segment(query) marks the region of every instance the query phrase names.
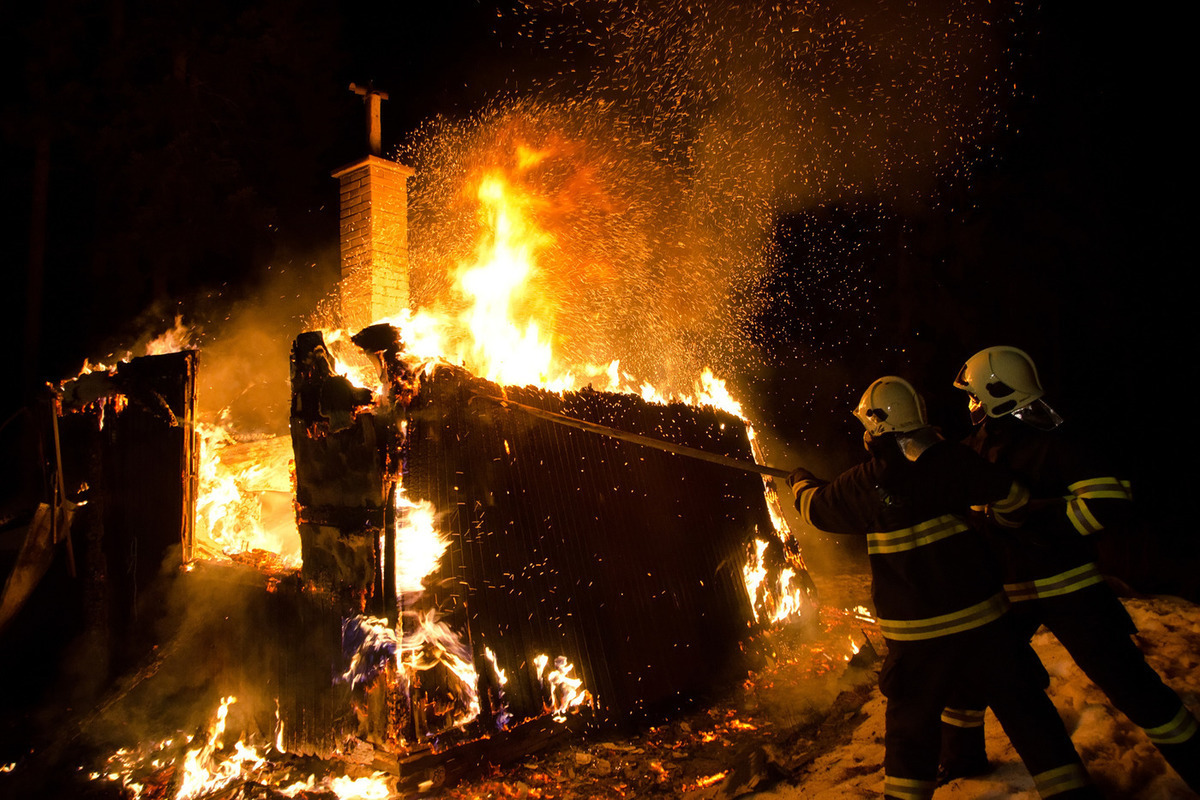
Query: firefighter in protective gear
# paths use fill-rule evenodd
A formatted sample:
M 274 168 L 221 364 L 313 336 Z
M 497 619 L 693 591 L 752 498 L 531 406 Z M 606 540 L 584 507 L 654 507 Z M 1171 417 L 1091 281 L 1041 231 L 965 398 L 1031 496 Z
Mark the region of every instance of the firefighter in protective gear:
M 1193 791 L 1200 791 L 1200 743 L 1197 720 L 1151 668 L 1131 637 L 1136 630 L 1131 618 L 1096 566 L 1092 541 L 1105 530 L 1122 526 L 1133 514 L 1129 484 L 1104 468 L 1069 435 L 1060 416 L 1046 403 L 1033 361 L 1024 351 L 1011 347 L 992 347 L 975 354 L 962 367 L 953 385 L 969 394 L 969 409 L 978 426 L 966 443 L 990 461 L 1004 467 L 1032 492 L 1019 528 L 988 527 L 986 534 L 1004 569 L 1005 593 L 1013 607 L 1012 614 L 1027 641 L 1042 623 L 1053 633 L 1087 676 L 1107 694 L 1113 705 L 1141 728 Z M 951 704 L 944 714 L 942 766 L 948 776 L 975 773 L 984 759 L 983 706 L 978 697 Z
M 964 364 L 955 380 L 955 387 L 967 391 L 969 398 L 969 410 L 973 425 L 980 425 L 987 418 L 1001 418 L 1008 414 L 1021 418 L 1035 411 L 1029 408 L 1038 402 L 1037 409 L 1049 409 L 1042 399 L 1044 392 L 1033 361 L 1025 352 L 1013 347 L 995 347 L 979 352 Z
M 927 423 L 923 401 L 911 385 L 899 377 L 880 378 L 868 388 L 854 413 L 863 425 L 870 459 L 826 483 L 801 467 L 788 476 L 804 523 L 827 533 L 865 536 L 872 573 L 872 594 L 877 618 L 889 646 L 879 685 L 887 700 L 885 716 L 885 796 L 899 800 L 921 800 L 932 796 L 937 785 L 941 712 L 960 683 L 987 698 L 1045 798 L 1098 797 L 1044 689 L 1048 677 L 1029 646 L 1008 623 L 1002 583 L 986 544 L 963 517 L 971 506 L 987 506 L 999 518 L 1020 513 L 1027 493 L 1001 468 L 987 462 L 962 444 L 946 441 Z
M 862 397 L 853 413 L 863 426 L 865 435 L 876 436 L 886 433 L 909 433 L 928 426 L 924 401 L 911 385 L 902 379 L 888 376 L 872 383 Z

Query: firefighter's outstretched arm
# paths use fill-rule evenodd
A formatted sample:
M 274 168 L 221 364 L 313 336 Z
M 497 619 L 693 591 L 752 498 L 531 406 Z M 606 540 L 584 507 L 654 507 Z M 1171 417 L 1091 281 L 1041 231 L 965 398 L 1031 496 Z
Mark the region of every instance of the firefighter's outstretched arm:
M 1104 530 L 1126 524 L 1133 514 L 1131 484 L 1114 476 L 1098 476 L 1073 482 L 1068 487 L 1069 494 L 1065 498 L 1065 512 L 1070 523 L 1081 535 L 1088 536 Z

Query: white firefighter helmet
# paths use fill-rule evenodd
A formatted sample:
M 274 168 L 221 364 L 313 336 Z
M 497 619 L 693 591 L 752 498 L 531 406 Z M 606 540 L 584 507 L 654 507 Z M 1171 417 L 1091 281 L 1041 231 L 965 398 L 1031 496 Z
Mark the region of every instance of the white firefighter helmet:
M 1032 359 L 1022 350 L 1008 346 L 986 348 L 970 357 L 960 370 L 954 382 L 954 386 L 967 392 L 972 421 L 976 424 L 982 422 L 985 416 L 996 418 L 1005 416 L 1028 406 L 1041 398 L 1044 392 Z
M 874 381 L 866 390 L 853 413 L 862 424 L 870 436 L 877 436 L 888 433 L 906 433 L 928 425 L 924 401 L 912 385 L 902 378 L 895 376 L 885 376 Z

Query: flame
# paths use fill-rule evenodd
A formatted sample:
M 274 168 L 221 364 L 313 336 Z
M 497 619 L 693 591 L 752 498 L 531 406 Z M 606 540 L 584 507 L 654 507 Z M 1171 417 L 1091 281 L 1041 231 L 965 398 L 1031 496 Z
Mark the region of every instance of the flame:
M 727 772 L 721 772 L 698 779 L 694 787 L 696 789 L 701 789 L 711 787 L 724 780 L 727 776 Z
M 410 501 L 401 487 L 397 489 L 395 503 L 397 514 L 396 539 L 396 593 L 423 591 L 423 579 L 435 569 L 449 545 L 449 540 L 438 533 L 435 524 L 435 510 L 432 504 L 426 501 Z
M 699 405 L 710 405 L 728 412 L 742 419 L 746 419 L 741 405 L 729 392 L 725 381 L 715 376 L 711 369 L 705 368 L 700 377 L 696 390 L 695 403 Z
M 146 355 L 160 355 L 179 352 L 193 345 L 194 338 L 194 331 L 189 327 L 184 325 L 182 315 L 175 315 L 173 327 L 148 342 L 144 349 Z
M 339 680 L 355 687 L 370 684 L 381 673 L 386 659 L 396 666 L 396 678 L 405 690 L 411 690 L 417 673 L 441 667 L 451 677 L 454 706 L 449 712 L 451 725 L 462 726 L 475 719 L 480 711 L 478 692 L 479 680 L 470 646 L 434 610 L 415 607 L 425 590 L 424 581 L 438 566 L 449 545 L 449 539 L 438 531 L 435 507 L 429 502 L 409 500 L 402 486 L 396 486 L 395 573 L 397 603 L 402 610 L 396 630 L 384 619 L 362 616 L 343 620 L 343 643 L 350 661 Z M 497 669 L 503 685 L 503 672 Z M 415 702 L 410 691 L 409 702 Z M 380 545 L 385 541 L 381 533 Z
M 175 738 L 168 738 L 133 750 L 121 748 L 108 758 L 104 770 L 89 772 L 90 780 L 105 780 L 121 784 L 133 798 L 163 798 L 169 796 L 174 800 L 194 800 L 215 795 L 224 796 L 238 782 L 269 787 L 271 796 L 279 794 L 290 798 L 309 793 L 332 793 L 343 800 L 382 800 L 393 796 L 386 776 L 377 772 L 372 777 L 327 776 L 319 780 L 311 774 L 306 781 L 295 781 L 291 776 L 291 764 L 287 761 L 276 763 L 261 753 L 254 744 L 240 739 L 230 747 L 223 746 L 229 708 L 238 701 L 235 696 L 222 697 L 202 744 L 191 748 L 178 760 L 175 755 L 180 751 Z M 282 756 L 280 726 L 274 752 Z M 174 781 L 174 795 L 166 795 L 166 789 Z M 190 736 L 183 739 L 187 745 L 193 742 Z M 268 744 L 264 752 L 273 750 Z
M 764 556 L 768 543 L 762 539 L 756 539 L 754 543 L 754 549 L 743 566 L 743 574 L 744 582 L 756 622 L 760 617 L 760 607 L 759 592 L 766 577 L 767 571 L 764 561 Z
M 868 623 L 874 623 L 876 621 L 869 609 L 864 606 L 860 605 L 852 609 L 851 613 L 854 618 L 860 621 Z
M 196 501 L 194 558 L 226 560 L 246 560 L 246 554 L 256 554 L 253 560 L 258 566 L 279 569 L 294 569 L 300 566 L 300 544 L 292 503 L 291 454 L 290 441 L 283 439 L 240 447 L 224 425 L 213 422 L 197 422 L 196 431 L 199 448 L 199 470 Z M 176 315 L 173 327 L 116 357 L 121 364 L 136 357 L 169 354 L 195 346 L 199 336 L 197 330 L 184 324 L 182 316 Z M 108 410 L 119 415 L 128 404 L 127 398 L 120 394 L 99 401 L 101 429 Z M 85 360 L 79 376 L 100 372 L 115 374 L 118 364 L 93 363 Z M 224 409 L 214 417 L 221 420 L 229 413 Z M 234 450 L 246 450 L 241 458 L 234 457 Z
M 489 173 L 480 181 L 477 196 L 488 222 L 488 235 L 480 244 L 477 263 L 462 267 L 457 277 L 459 290 L 472 303 L 463 320 L 470 335 L 469 355 L 478 375 L 498 383 L 510 385 L 536 384 L 563 389 L 564 374 L 553 374 L 553 352 L 549 340 L 544 337 L 537 320 L 527 316 L 523 295 L 536 268 L 536 257 L 551 241 L 550 235 L 536 227 L 530 217 L 532 197 L 516 193 L 500 173 Z
M 482 230 L 473 258 L 456 266 L 452 297 L 420 311 L 405 310 L 375 321 L 398 327 L 406 354 L 421 368 L 429 368 L 439 361 L 461 365 L 475 374 L 502 385 L 535 385 L 550 391 L 579 390 L 589 385 L 601 391 L 631 393 L 658 404 L 676 401 L 697 405 L 710 405 L 744 418 L 742 407 L 711 368 L 705 368 L 687 389 L 666 389 L 637 379 L 620 369 L 620 359 L 600 354 L 597 360 L 567 361 L 556 348 L 556 281 L 562 282 L 561 266 L 551 261 L 557 237 L 543 226 L 549 201 L 520 180 L 523 173 L 545 160 L 551 153 L 518 146 L 514 175 L 495 169 L 481 173 L 471 187 Z M 351 355 L 346 332 L 327 328 L 326 343 L 338 363 L 337 371 L 359 386 L 373 389 L 379 381 L 359 355 Z
M 175 315 L 172 326 L 160 334 L 143 340 L 135 346 L 125 350 L 121 354 L 111 353 L 106 357 L 111 363 L 98 362 L 94 363 L 86 357 L 77 376 L 100 372 L 115 373 L 119 363 L 127 363 L 136 357 L 160 355 L 180 352 L 186 349 L 196 347 L 197 333 L 195 329 L 184 324 L 182 315 Z
M 756 622 L 765 618 L 769 624 L 779 623 L 801 613 L 807 606 L 806 594 L 802 585 L 792 583 L 797 574 L 792 566 L 779 567 L 777 579 L 773 585 L 767 581 L 770 570 L 766 562 L 768 542 L 761 538 L 756 538 L 743 566 L 744 583 Z
M 545 293 L 547 262 L 556 238 L 538 225 L 541 199 L 501 172 L 493 171 L 480 176 L 473 192 L 484 230 L 473 259 L 459 265 L 455 275 L 456 302 L 437 309 L 405 310 L 383 321 L 399 328 L 406 360 L 415 372 L 430 370 L 439 360 L 463 365 L 476 374 L 502 385 L 534 384 L 554 392 L 593 386 L 603 391 L 634 393 L 653 403 L 682 402 L 714 406 L 744 419 L 742 406 L 712 369 L 705 368 L 684 394 L 640 380 L 622 370 L 620 360 L 604 353 L 589 354 L 589 359 L 569 364 L 557 351 L 553 299 Z M 450 542 L 438 531 L 437 510 L 428 502 L 412 499 L 396 487 L 395 578 L 401 613 L 395 629 L 385 620 L 363 616 L 346 622 L 363 633 L 341 679 L 356 688 L 371 682 L 387 668 L 389 678 L 410 689 L 418 672 L 437 669 L 449 677 L 455 706 L 447 714 L 451 725 L 464 726 L 480 714 L 479 677 L 470 646 L 434 611 L 415 608 L 427 577 L 436 569 Z M 289 459 L 258 457 L 245 466 L 229 456 L 238 445 L 224 427 L 198 424 L 201 470 L 197 506 L 197 551 L 205 558 L 231 558 L 257 551 L 279 554 L 279 564 L 289 569 L 300 566 L 299 539 L 292 514 L 286 527 L 268 525 L 262 509 L 263 486 L 292 488 Z M 263 769 L 263 757 L 239 741 L 229 758 L 217 759 L 231 696 L 223 701 L 207 744 L 187 754 L 188 793 L 203 793 L 234 775 Z M 780 571 L 778 586 L 766 587 L 765 540 L 755 544 L 757 561 L 745 568 L 747 592 L 766 601 L 753 603 L 756 620 L 761 612 L 774 623 L 797 611 L 802 599 L 791 568 Z M 566 656 L 533 658 L 547 711 L 558 719 L 592 700 Z M 330 329 L 323 336 L 336 372 L 381 400 L 386 394 L 377 365 L 354 345 L 348 332 Z M 382 780 L 341 778 L 319 784 L 342 797 L 387 797 L 387 785 Z M 508 723 L 502 695 L 508 677 L 489 648 L 484 653 L 498 689 L 498 726 Z M 179 319 L 153 348 L 172 348 L 187 340 L 187 331 Z M 524 149 L 519 152 L 520 170 L 546 159 L 546 152 Z M 283 723 L 277 704 L 274 750 L 283 753 Z M 312 791 L 317 784 L 311 776 L 307 782 L 291 782 L 285 794 Z
M 552 317 L 542 296 L 543 259 L 555 238 L 536 222 L 542 200 L 495 169 L 479 176 L 473 192 L 484 231 L 472 260 L 458 265 L 454 286 L 461 304 L 456 307 L 407 311 L 379 321 L 398 327 L 406 359 L 414 371 L 427 370 L 439 361 L 462 364 L 475 374 L 502 385 L 535 384 L 553 392 L 582 387 L 585 381 L 606 391 L 634 392 L 655 403 L 677 400 L 712 405 L 740 416 L 743 412 L 722 381 L 708 368 L 694 384 L 691 396 L 675 396 L 622 372 L 618 358 L 603 363 L 567 365 L 555 354 Z M 414 673 L 444 666 L 456 683 L 456 724 L 464 724 L 479 713 L 478 676 L 470 649 L 434 611 L 415 610 L 427 576 L 435 570 L 450 543 L 437 530 L 437 510 L 427 501 L 412 499 L 398 486 L 396 494 L 396 592 L 402 610 L 395 656 L 401 679 L 411 685 Z M 548 655 L 533 659 L 547 700 L 546 709 L 557 718 L 591 699 L 566 657 L 557 657 L 551 670 Z M 375 368 L 345 344 L 350 340 L 344 331 L 325 331 L 326 346 L 336 362 L 335 370 L 357 384 L 383 394 Z M 519 154 L 519 169 L 526 169 L 547 157 L 545 152 L 522 149 Z M 501 688 L 507 679 L 489 650 L 485 654 Z M 497 723 L 503 727 L 505 713 L 502 707 Z
M 485 655 L 491 665 L 497 684 L 497 700 L 499 708 L 496 714 L 496 727 L 501 730 L 505 729 L 512 718 L 508 711 L 508 707 L 505 697 L 504 687 L 508 684 L 506 671 L 499 666 L 496 656 L 490 647 L 485 647 Z
M 450 712 L 452 726 L 465 725 L 477 717 L 480 710 L 478 694 L 479 679 L 470 647 L 433 609 L 413 609 L 402 612 L 397 629 L 393 629 L 386 620 L 373 617 L 354 617 L 343 622 L 343 644 L 349 651 L 349 663 L 339 680 L 355 687 L 370 684 L 381 672 L 386 659 L 395 664 L 400 685 L 406 689 L 413 687 L 416 673 L 440 667 L 446 670 L 453 683 L 454 708 Z M 396 491 L 396 573 L 397 599 L 402 609 L 417 602 L 424 589 L 424 579 L 436 569 L 450 542 L 437 531 L 435 508 L 426 501 L 413 502 L 406 497 L 401 486 Z
M 382 779 L 382 774 L 378 773 L 373 777 L 351 778 L 344 776 L 335 778 L 330 781 L 329 787 L 340 800 L 386 800 L 392 796 L 390 789 Z
M 222 739 L 225 729 L 229 706 L 236 702 L 236 697 L 229 696 L 222 699 L 205 744 L 199 748 L 187 751 L 181 768 L 182 774 L 175 800 L 189 800 L 222 789 L 236 779 L 263 766 L 266 762 L 253 747 L 249 747 L 239 740 L 234 746 L 234 753 L 227 758 L 217 758 L 217 752 L 222 749 Z
M 404 613 L 400 620 L 400 637 L 397 662 L 402 671 L 402 679 L 411 685 L 413 673 L 440 666 L 446 668 L 457 684 L 455 695 L 456 701 L 453 725 L 463 725 L 476 718 L 480 710 L 478 691 L 479 680 L 471 650 L 458 633 L 440 619 L 435 610 L 419 610 Z M 449 539 L 440 533 L 436 524 L 436 509 L 427 501 L 412 501 L 406 495 L 402 486 L 396 489 L 396 586 L 397 598 L 403 608 L 405 593 L 424 593 L 424 579 L 435 570 L 449 546 Z
M 376 395 L 383 394 L 383 387 L 375 364 L 353 343 L 350 332 L 343 329 L 330 329 L 322 332 L 326 350 L 332 360 L 334 373 L 346 378 L 356 387 L 370 390 Z
M 275 700 L 276 712 L 276 728 L 274 742 L 274 747 L 276 751 L 281 753 L 285 752 L 284 741 L 284 724 L 279 701 L 277 697 Z
M 274 792 L 289 798 L 317 793 L 332 793 L 342 800 L 385 800 L 394 796 L 383 773 L 378 772 L 369 777 L 351 778 L 347 776 L 328 777 L 318 782 L 312 774 L 306 781 L 295 782 L 285 786 L 275 787 Z
M 336 681 L 356 687 L 369 684 L 384 668 L 388 660 L 397 660 L 400 646 L 397 635 L 385 619 L 368 616 L 358 616 L 343 621 L 342 630 L 343 648 L 353 649 L 346 668 Z
M 428 670 L 438 666 L 446 667 L 458 683 L 453 725 L 461 726 L 475 719 L 481 711 L 477 693 L 478 677 L 470 650 L 457 633 L 442 621 L 436 611 L 426 611 L 411 615 L 416 624 L 409 630 L 405 630 L 401 644 L 400 663 L 407 673 Z
M 539 681 L 542 685 L 547 697 L 547 711 L 551 712 L 557 721 L 564 721 L 568 711 L 590 702 L 591 698 L 587 691 L 581 691 L 583 680 L 572 676 L 573 666 L 564 655 L 555 658 L 555 668 L 546 673 L 549 658 L 544 654 L 539 654 L 534 660 Z

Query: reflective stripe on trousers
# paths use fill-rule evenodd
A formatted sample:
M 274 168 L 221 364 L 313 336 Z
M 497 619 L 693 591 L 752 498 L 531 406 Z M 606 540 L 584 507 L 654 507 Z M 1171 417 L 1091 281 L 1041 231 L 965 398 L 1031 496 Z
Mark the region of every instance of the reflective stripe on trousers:
M 1178 744 L 1186 741 L 1196 734 L 1198 727 L 1197 721 L 1186 708 L 1181 706 L 1175 717 L 1165 724 L 1151 728 L 1144 728 L 1147 735 L 1154 744 Z
M 884 793 L 886 797 L 896 798 L 900 800 L 928 800 L 932 798 L 937 786 L 936 781 L 902 778 L 886 775 L 884 783 Z
M 978 728 L 984 726 L 985 710 L 950 708 L 944 708 L 941 717 L 941 721 L 946 724 L 961 728 Z
M 1085 769 L 1080 764 L 1070 764 L 1034 775 L 1033 778 L 1038 792 L 1042 798 L 1048 798 L 1058 794 L 1088 786 L 1090 782 Z

